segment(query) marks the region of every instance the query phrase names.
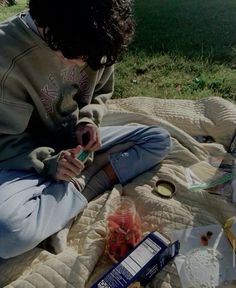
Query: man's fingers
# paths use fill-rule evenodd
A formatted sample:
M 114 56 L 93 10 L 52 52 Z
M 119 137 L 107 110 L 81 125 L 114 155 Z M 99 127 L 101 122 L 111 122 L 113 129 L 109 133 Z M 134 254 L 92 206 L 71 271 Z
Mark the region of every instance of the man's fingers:
M 55 179 L 59 181 L 59 180 L 66 181 L 71 181 L 71 179 L 72 177 L 66 174 L 64 174 L 62 170 L 59 170 L 55 175 Z M 64 171 L 65 173 L 67 172 L 65 171 Z
M 73 172 L 65 168 L 61 167 L 60 167 L 55 175 L 55 179 L 57 180 L 61 180 L 70 181 L 71 179 L 72 178 L 78 176 L 80 174 L 81 170 L 76 172 L 76 174 Z
M 65 173 L 72 177 L 79 175 L 82 169 L 82 167 L 79 167 L 75 166 L 69 162 L 65 159 L 62 159 L 58 164 L 58 170 L 62 170 L 64 174 L 65 174 Z
M 94 151 L 98 149 L 98 147 L 99 149 L 101 145 L 100 141 L 100 138 L 98 134 L 99 133 L 94 133 L 90 139 L 89 143 L 84 147 L 84 149 Z
M 95 151 L 96 150 L 100 148 L 101 146 L 100 137 L 97 137 L 96 141 L 92 147 L 91 146 L 91 150 Z
M 69 156 L 65 156 L 64 158 L 66 161 L 67 162 L 74 167 L 79 169 L 82 170 L 85 168 L 85 167 L 82 161 L 79 160 L 73 157 Z
M 81 172 L 84 168 L 84 164 L 79 160 L 71 156 L 70 153 L 63 153 L 62 156 L 62 158 L 58 161 L 57 170 L 55 177 L 56 180 L 62 180 L 69 181 L 74 177 L 80 175 Z

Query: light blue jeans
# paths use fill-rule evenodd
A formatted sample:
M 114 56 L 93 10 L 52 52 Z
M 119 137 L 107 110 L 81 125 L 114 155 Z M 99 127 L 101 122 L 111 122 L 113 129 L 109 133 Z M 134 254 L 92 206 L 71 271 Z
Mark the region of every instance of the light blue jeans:
M 79 190 L 70 182 L 47 179 L 38 174 L 31 171 L 1 170 L 0 173 L 0 258 L 9 258 L 23 253 L 37 246 L 40 242 L 63 228 L 68 222 L 85 208 L 87 204 L 87 200 Z M 108 153 L 108 159 L 111 163 L 121 184 L 125 184 L 136 176 L 158 164 L 168 153 L 171 147 L 171 141 L 168 132 L 161 128 L 156 126 L 132 125 L 125 126 L 100 127 L 102 147 L 96 154 L 100 155 L 118 144 L 130 143 L 129 148 L 123 151 L 114 152 Z

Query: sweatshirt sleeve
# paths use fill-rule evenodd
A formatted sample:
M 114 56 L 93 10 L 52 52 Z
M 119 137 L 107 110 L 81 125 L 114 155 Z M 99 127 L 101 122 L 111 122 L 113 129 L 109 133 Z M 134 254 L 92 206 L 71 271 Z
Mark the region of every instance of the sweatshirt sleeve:
M 98 83 L 95 88 L 92 98 L 91 102 L 80 110 L 80 114 L 78 124 L 82 122 L 92 122 L 99 126 L 107 110 L 106 102 L 112 97 L 114 89 L 114 66 L 110 66 L 105 68 L 100 78 Z
M 56 171 L 56 163 L 57 159 L 55 159 L 54 164 L 49 167 L 48 162 L 50 158 L 50 165 L 55 157 L 56 156 L 52 157 L 55 151 L 49 147 L 40 147 L 34 148 L 30 140 L 30 136 L 25 133 L 18 135 L 6 135 L 0 134 L 0 151 L 1 149 L 0 158 L 0 169 L 5 169 L 30 170 L 34 170 L 40 173 L 44 173 L 49 170 L 52 171 L 52 169 Z
M 54 154 L 54 150 L 49 147 L 36 147 L 30 136 L 26 131 L 33 109 L 33 107 L 28 103 L 19 98 L 15 99 L 9 97 L 8 101 L 1 99 L 0 102 L 0 116 L 1 114 L 0 123 L 0 169 L 36 170 L 39 173 L 44 173 L 51 176 L 56 173 L 56 165 L 58 156 Z

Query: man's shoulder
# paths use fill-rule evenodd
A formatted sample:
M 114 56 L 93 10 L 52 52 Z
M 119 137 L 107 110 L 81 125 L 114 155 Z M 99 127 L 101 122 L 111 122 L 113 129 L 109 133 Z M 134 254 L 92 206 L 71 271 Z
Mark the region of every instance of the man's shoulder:
M 14 15 L 16 16 L 13 16 L 0 23 L 0 47 L 2 47 L 15 44 L 16 43 L 20 40 L 19 39 L 23 37 L 22 32 L 22 26 L 21 21 L 18 15 Z
M 1 22 L 0 23 L 0 29 L 1 33 L 0 36 L 2 36 L 9 31 L 12 30 L 16 29 L 18 25 L 17 23 L 19 20 L 19 14 L 15 15 L 14 15 L 8 18 Z
M 16 15 L 10 18 L 9 18 L 3 22 L 0 23 L 0 55 L 1 55 L 8 59 L 9 58 L 17 56 L 25 53 L 25 51 L 28 51 L 37 45 L 33 42 L 28 28 L 21 20 L 19 15 Z

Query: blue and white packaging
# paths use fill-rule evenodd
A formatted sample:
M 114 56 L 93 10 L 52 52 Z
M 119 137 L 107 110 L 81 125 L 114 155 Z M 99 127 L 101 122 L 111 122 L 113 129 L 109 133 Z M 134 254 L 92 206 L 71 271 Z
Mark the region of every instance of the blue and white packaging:
M 119 262 L 115 264 L 89 288 L 120 288 L 143 287 L 170 261 L 179 253 L 180 244 L 178 240 L 172 243 L 162 235 L 156 231 L 150 233 L 132 250 L 128 253 L 126 257 Z

